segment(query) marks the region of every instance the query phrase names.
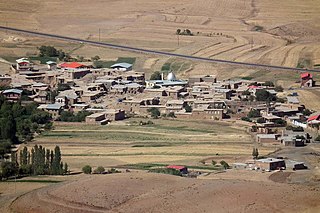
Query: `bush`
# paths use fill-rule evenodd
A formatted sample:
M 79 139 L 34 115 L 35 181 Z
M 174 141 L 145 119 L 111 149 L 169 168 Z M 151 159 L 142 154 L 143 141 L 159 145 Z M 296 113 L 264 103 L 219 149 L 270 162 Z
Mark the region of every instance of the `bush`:
M 248 117 L 251 118 L 260 117 L 261 115 L 259 110 L 253 109 L 248 113 Z
M 212 160 L 212 165 L 214 166 L 218 163 L 216 161 Z
M 276 99 L 276 97 L 266 90 L 264 89 L 262 90 L 258 90 L 255 94 L 257 102 L 258 101 L 264 101 L 268 102 L 275 101 Z
M 82 169 L 83 173 L 87 174 L 91 174 L 92 172 L 92 167 L 89 165 L 85 165 Z
M 173 112 L 171 112 L 167 114 L 167 117 L 176 118 L 175 113 Z
M 151 108 L 147 110 L 151 115 L 152 118 L 157 119 L 161 114 L 158 108 Z
M 94 171 L 94 173 L 99 174 L 101 174 L 105 172 L 105 168 L 101 166 L 97 167 Z
M 120 171 L 116 170 L 118 169 L 112 168 L 108 170 L 108 173 L 120 173 Z
M 320 141 L 320 135 L 318 135 L 315 139 L 315 141 Z
M 283 92 L 283 90 L 284 90 L 282 86 L 278 85 L 279 86 L 276 86 L 274 90 L 277 92 Z
M 250 118 L 246 117 L 242 117 L 241 120 L 249 122 L 252 122 Z
M 161 80 L 162 77 L 160 72 L 158 71 L 156 71 L 151 75 L 150 80 Z
M 225 169 L 229 169 L 230 167 L 228 163 L 226 161 L 222 160 L 221 162 L 220 160 L 220 163 L 223 167 Z
M 192 112 L 192 107 L 191 106 L 187 104 L 184 108 L 186 112 L 189 112 L 187 113 Z
M 264 123 L 265 122 L 263 118 L 258 118 L 257 121 L 257 123 Z
M 265 81 L 267 82 L 263 83 L 263 86 L 272 87 L 274 87 L 274 83 L 270 81 Z

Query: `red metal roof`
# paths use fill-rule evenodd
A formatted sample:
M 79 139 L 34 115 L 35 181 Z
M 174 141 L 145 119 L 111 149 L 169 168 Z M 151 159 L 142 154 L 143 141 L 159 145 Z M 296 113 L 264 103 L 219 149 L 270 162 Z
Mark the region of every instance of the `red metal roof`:
M 183 166 L 174 165 L 171 165 L 167 166 L 167 168 L 179 170 L 185 169 L 187 167 Z
M 77 62 L 72 62 L 70 63 L 64 63 L 60 64 L 60 67 L 65 68 L 79 68 L 84 67 L 86 66 Z
M 309 117 L 307 121 L 310 122 L 308 121 L 319 120 L 320 118 L 320 114 L 318 115 L 316 115 Z
M 259 86 L 253 85 L 249 86 L 248 87 L 248 88 L 253 89 L 259 88 Z
M 307 72 L 306 72 L 304 73 L 303 73 L 300 75 L 302 79 L 303 78 L 312 78 L 312 74 L 311 74 Z

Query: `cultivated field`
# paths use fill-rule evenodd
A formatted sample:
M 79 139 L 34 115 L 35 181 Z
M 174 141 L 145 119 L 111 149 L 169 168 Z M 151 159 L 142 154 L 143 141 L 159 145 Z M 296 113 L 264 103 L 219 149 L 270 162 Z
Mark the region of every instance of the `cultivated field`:
M 81 124 L 77 125 L 69 124 L 56 124 L 55 129 L 36 138 L 33 143 L 28 143 L 27 147 L 31 147 L 36 144 L 40 144 L 48 148 L 53 148 L 56 144 L 61 147 L 63 155 L 63 160 L 69 163 L 72 170 L 80 170 L 86 163 L 96 167 L 100 165 L 108 167 L 127 164 L 140 163 L 167 163 L 191 165 L 201 165 L 200 161 L 207 158 L 214 157 L 221 160 L 225 160 L 230 163 L 251 157 L 253 142 L 252 137 L 245 132 L 244 127 L 237 127 L 221 122 L 216 122 L 169 120 L 153 120 L 153 125 L 140 126 L 139 121 L 144 119 L 131 119 L 121 123 L 104 126 L 100 126 Z M 259 151 L 261 155 L 274 151 L 274 147 L 260 147 Z
M 53 1 L 37 1 L 14 0 L 0 2 L 0 22 L 4 25 L 26 29 L 94 40 L 98 40 L 120 44 L 157 50 L 167 51 L 205 57 L 246 62 L 251 62 L 296 67 L 299 62 L 309 61 L 308 66 L 318 64 L 320 57 L 320 41 L 319 37 L 320 27 L 318 21 L 320 5 L 317 1 L 308 0 L 304 1 L 292 0 L 285 0 L 280 2 L 275 0 L 199 0 L 167 1 L 163 0 L 153 1 L 141 0 L 121 1 L 92 1 L 78 0 L 78 2 L 57 0 Z M 134 55 L 139 58 L 135 67 L 139 70 L 150 71 L 161 68 L 167 61 L 172 59 L 155 56 L 138 55 L 121 51 L 109 50 L 83 45 L 71 51 L 73 55 L 82 55 L 89 58 L 94 55 L 100 55 L 104 60 L 122 56 Z M 35 52 L 35 47 L 40 45 L 37 39 L 14 35 L 1 32 L 0 55 L 24 56 L 26 46 L 31 46 L 29 53 Z M 192 62 L 193 65 L 186 75 L 197 73 L 218 74 L 222 79 L 237 76 L 243 76 L 244 69 L 230 66 L 221 66 Z M 190 29 L 195 36 L 179 36 L 179 41 L 175 33 L 177 29 Z M 44 43 L 57 44 L 57 46 L 63 46 L 70 51 L 70 45 L 46 40 Z M 282 75 L 275 77 L 271 75 L 270 79 L 281 80 Z M 289 74 L 289 81 L 293 80 L 296 76 Z M 251 75 L 260 70 L 251 70 Z

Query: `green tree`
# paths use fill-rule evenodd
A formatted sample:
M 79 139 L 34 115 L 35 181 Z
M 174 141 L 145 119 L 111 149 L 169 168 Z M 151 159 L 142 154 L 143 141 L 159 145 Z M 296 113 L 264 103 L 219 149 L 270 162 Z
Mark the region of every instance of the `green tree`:
M 97 54 L 96 56 L 92 57 L 91 58 L 92 61 L 96 61 L 100 60 L 100 58 Z
M 151 75 L 150 80 L 161 80 L 162 78 L 162 76 L 160 72 L 158 71 L 156 71 Z
M 177 29 L 176 34 L 179 35 L 180 35 L 181 31 L 181 29 Z
M 212 160 L 212 165 L 214 166 L 218 163 L 216 161 Z
M 255 95 L 256 96 L 256 100 L 259 101 L 263 101 L 268 102 L 275 101 L 276 99 L 276 97 L 266 90 L 264 89 L 260 90 L 258 90 Z
M 59 56 L 57 49 L 52 46 L 43 46 L 39 47 L 39 56 L 42 57 L 46 56 L 49 57 L 54 57 Z
M 220 160 L 220 163 L 223 167 L 225 169 L 229 169 L 230 167 L 228 163 L 226 161 L 222 160 L 221 162 Z
M 193 109 L 192 108 L 190 105 L 186 104 L 185 108 L 184 106 L 185 111 L 189 113 L 190 111 L 191 113 Z
M 82 169 L 83 173 L 87 174 L 91 174 L 92 172 L 92 167 L 89 165 L 85 165 Z
M 54 155 L 52 165 L 52 174 L 54 175 L 58 175 L 62 174 L 61 163 L 61 154 L 60 147 L 58 146 L 56 146 L 54 150 Z
M 148 109 L 148 111 L 151 115 L 152 118 L 157 119 L 161 114 L 158 108 L 152 108 Z
M 271 81 L 265 81 L 267 82 L 263 83 L 263 86 L 272 87 L 274 87 L 274 83 Z
M 249 113 L 248 114 L 249 119 L 250 118 L 254 118 L 259 117 L 261 116 L 260 111 L 255 109 L 251 109 Z
M 1 172 L 0 170 L 0 175 L 1 177 L 6 179 L 12 176 L 15 176 L 18 172 L 18 168 L 16 164 L 17 163 L 11 162 L 2 162 L 0 166 Z
M 101 174 L 105 172 L 105 168 L 101 166 L 97 167 L 94 171 L 94 173 Z
M 66 162 L 64 165 L 64 170 L 63 168 L 64 172 L 62 173 L 66 174 L 70 173 L 69 172 L 68 164 Z
M 253 148 L 252 155 L 254 159 L 257 159 L 259 155 L 259 153 L 258 148 Z

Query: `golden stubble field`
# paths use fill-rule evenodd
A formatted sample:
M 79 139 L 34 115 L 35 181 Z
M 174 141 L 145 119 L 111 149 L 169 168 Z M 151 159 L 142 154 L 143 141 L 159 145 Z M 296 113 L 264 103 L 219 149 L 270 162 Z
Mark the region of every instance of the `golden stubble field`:
M 216 161 L 225 160 L 231 163 L 242 161 L 251 157 L 252 149 L 254 145 L 253 140 L 245 131 L 245 127 L 236 127 L 223 122 L 214 122 L 171 120 L 161 120 L 163 119 L 152 120 L 154 125 L 138 126 L 140 119 L 130 119 L 123 122 L 105 126 L 100 126 L 81 124 L 77 125 L 67 124 L 55 124 L 54 130 L 43 134 L 35 139 L 32 143 L 27 144 L 28 148 L 32 147 L 36 144 L 42 145 L 47 148 L 52 148 L 56 145 L 60 145 L 63 155 L 63 161 L 67 162 L 72 170 L 80 170 L 84 165 L 89 164 L 95 167 L 99 165 L 109 167 L 127 164 L 144 163 L 160 163 L 192 165 L 202 165 L 199 161 L 209 158 L 214 157 Z M 259 151 L 262 156 L 274 151 L 275 147 L 260 147 Z
M 76 1 L 64 1 L 60 0 L 48 1 L 39 1 L 12 0 L 0 2 L 0 23 L 8 26 L 93 40 L 99 40 L 99 28 L 101 41 L 144 48 L 174 52 L 197 56 L 246 62 L 251 62 L 296 67 L 300 59 L 310 59 L 311 65 L 320 60 L 320 40 L 318 36 L 320 31 L 320 25 L 318 21 L 320 5 L 317 1 L 308 0 L 304 1 L 292 0 L 285 0 L 280 2 L 275 0 L 198 0 L 168 1 L 164 0 L 150 1 L 145 0 L 93 1 L 80 0 Z M 215 66 L 194 62 L 192 69 L 188 71 L 188 75 L 201 72 L 218 74 L 226 78 L 242 74 L 245 70 L 232 67 L 236 72 L 229 75 L 228 67 Z M 75 49 L 71 54 L 89 57 L 97 54 L 105 58 L 110 58 L 133 54 L 118 51 L 85 46 Z M 20 43 L 33 44 L 33 37 L 23 41 L 11 41 L 10 36 L 2 33 L 0 49 L 2 53 L 8 52 L 13 55 L 22 56 L 15 44 Z M 144 59 L 136 65 L 141 69 L 160 69 L 169 58 L 155 56 L 140 56 Z M 179 36 L 179 41 L 175 33 L 177 29 L 190 29 L 196 36 Z M 65 44 L 68 50 L 70 45 Z

